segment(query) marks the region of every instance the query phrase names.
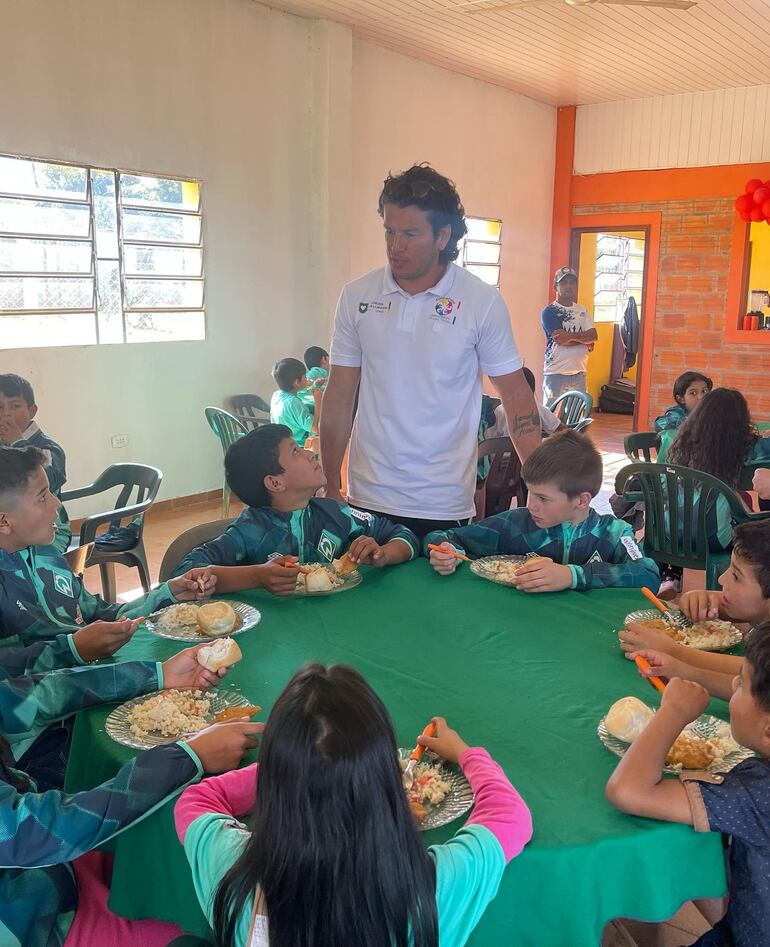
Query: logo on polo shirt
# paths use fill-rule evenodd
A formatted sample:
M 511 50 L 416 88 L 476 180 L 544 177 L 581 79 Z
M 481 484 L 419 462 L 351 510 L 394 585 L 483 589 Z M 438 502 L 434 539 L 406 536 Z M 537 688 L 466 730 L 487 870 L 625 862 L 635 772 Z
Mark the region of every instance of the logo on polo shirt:
M 447 316 L 451 314 L 454 307 L 454 303 L 452 299 L 447 297 L 440 297 L 435 304 L 435 313 L 441 316 Z
M 358 310 L 360 314 L 364 314 L 370 310 L 375 312 L 384 313 L 389 311 L 392 305 L 392 301 L 386 302 L 379 300 L 365 302 L 361 300 L 358 305 Z
M 54 577 L 54 589 L 60 593 L 69 597 L 73 597 L 72 585 L 71 581 L 67 576 L 60 574 L 56 574 Z

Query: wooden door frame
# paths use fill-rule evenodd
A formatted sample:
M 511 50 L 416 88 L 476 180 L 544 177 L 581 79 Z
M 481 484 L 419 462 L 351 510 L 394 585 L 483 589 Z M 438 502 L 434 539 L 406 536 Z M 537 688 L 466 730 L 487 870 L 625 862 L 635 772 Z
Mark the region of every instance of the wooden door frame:
M 637 389 L 632 426 L 633 431 L 646 428 L 649 411 L 657 288 L 660 248 L 661 212 L 629 212 L 585 215 L 572 215 L 570 223 L 570 266 L 577 270 L 581 234 L 633 230 L 643 232 L 645 237 L 645 248 L 643 272 L 643 297 L 640 318 L 640 337 L 637 358 Z

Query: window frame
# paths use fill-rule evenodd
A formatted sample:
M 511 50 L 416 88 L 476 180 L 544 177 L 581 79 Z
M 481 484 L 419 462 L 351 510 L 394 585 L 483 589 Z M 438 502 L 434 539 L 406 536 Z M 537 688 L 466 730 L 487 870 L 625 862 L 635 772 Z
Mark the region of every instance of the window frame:
M 0 328 L 5 317 L 72 315 L 88 315 L 93 318 L 94 334 L 93 341 L 72 343 L 76 346 L 144 344 L 161 341 L 168 342 L 205 341 L 208 330 L 206 304 L 206 262 L 203 182 L 200 178 L 82 163 L 54 158 L 0 152 L 0 158 L 76 169 L 85 173 L 85 193 L 83 197 L 57 196 L 18 191 L 0 191 L 0 199 L 85 207 L 88 213 L 88 230 L 85 237 L 33 231 L 27 232 L 0 230 L 0 239 L 39 241 L 47 241 L 53 244 L 79 244 L 90 247 L 90 270 L 80 272 L 58 271 L 0 270 L 0 278 L 18 279 L 91 280 L 91 307 L 67 306 L 44 308 L 0 309 Z M 125 247 L 161 247 L 198 250 L 200 254 L 200 272 L 198 276 L 182 275 L 127 273 Z M 126 210 L 199 218 L 198 242 L 172 242 L 126 236 L 124 230 L 124 214 Z M 122 180 L 126 177 L 147 178 L 197 186 L 197 209 L 166 207 L 143 204 L 122 195 Z M 190 338 L 129 338 L 128 318 L 135 313 L 160 314 L 198 312 L 202 319 L 202 336 Z M 129 285 L 132 280 L 138 282 L 142 280 L 200 283 L 200 306 L 138 306 L 130 304 Z M 110 174 L 114 183 L 116 257 L 109 255 L 100 256 L 98 247 L 97 208 L 94 192 L 94 171 Z M 104 330 L 100 320 L 99 261 L 117 264 L 120 296 L 120 339 L 102 339 Z M 8 351 L 27 348 L 68 348 L 73 346 L 58 342 L 50 345 L 34 346 L 27 342 L 9 348 L 0 344 L 0 349 Z
M 499 238 L 495 240 L 486 240 L 473 237 L 469 242 L 473 244 L 478 243 L 499 247 L 499 255 L 498 262 L 494 264 L 483 262 L 476 262 L 466 259 L 466 254 L 469 238 L 467 233 L 459 243 L 460 253 L 455 263 L 477 276 L 470 267 L 497 268 L 497 281 L 493 283 L 484 283 L 500 290 L 502 271 L 503 222 L 500 218 L 478 216 L 473 214 L 466 214 L 464 220 L 475 220 L 490 223 L 495 223 L 499 225 Z

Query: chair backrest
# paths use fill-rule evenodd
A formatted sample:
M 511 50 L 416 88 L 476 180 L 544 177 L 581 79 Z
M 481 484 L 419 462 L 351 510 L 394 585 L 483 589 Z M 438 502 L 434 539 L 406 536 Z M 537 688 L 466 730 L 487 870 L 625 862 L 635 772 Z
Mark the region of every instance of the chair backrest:
M 251 430 L 270 422 L 270 406 L 260 396 L 253 394 L 232 395 L 227 399 L 233 415 L 245 425 L 247 429 Z
M 216 407 L 210 406 L 205 408 L 205 415 L 211 429 L 219 439 L 224 453 L 237 440 L 248 432 L 244 424 L 228 412 Z
M 733 518 L 742 521 L 751 517 L 750 512 L 735 491 L 723 482 L 708 474 L 682 466 L 652 463 L 633 463 L 621 469 L 616 478 L 615 490 L 627 499 L 643 499 L 645 514 L 644 548 L 646 555 L 660 563 L 667 563 L 685 568 L 706 569 L 708 562 L 710 532 L 713 528 L 713 512 L 720 496 L 726 500 Z M 626 486 L 633 477 L 632 493 L 624 494 Z
M 591 417 L 585 417 L 572 426 L 572 430 L 579 433 L 585 430 L 593 423 L 594 419 Z
M 655 462 L 660 448 L 661 439 L 659 434 L 655 432 L 639 432 L 630 434 L 624 436 L 624 452 L 629 459 L 635 462 Z
M 572 428 L 591 413 L 593 403 L 590 394 L 575 390 L 570 390 L 557 397 L 548 407 L 566 426 Z
M 165 582 L 170 578 L 178 564 L 195 548 L 221 535 L 235 519 L 235 517 L 207 522 L 197 525 L 185 531 L 172 541 L 164 554 L 159 571 L 159 582 Z
M 487 439 L 480 443 L 478 453 L 479 459 L 486 456 L 492 456 L 491 465 L 485 483 L 485 496 L 483 513 L 479 511 L 480 515 L 489 516 L 508 510 L 514 495 L 521 505 L 524 501 L 524 492 L 521 477 L 521 463 L 509 437 Z
M 107 522 L 110 527 L 118 527 L 122 521 L 129 518 L 139 526 L 138 538 L 141 538 L 144 515 L 156 498 L 164 475 L 158 468 L 148 465 L 129 463 L 111 464 L 91 485 L 63 492 L 62 497 L 63 502 L 103 493 L 117 487 L 121 488 L 111 510 L 100 514 L 95 514 L 85 517 L 81 526 L 80 539 L 81 546 L 96 540 L 97 529 Z

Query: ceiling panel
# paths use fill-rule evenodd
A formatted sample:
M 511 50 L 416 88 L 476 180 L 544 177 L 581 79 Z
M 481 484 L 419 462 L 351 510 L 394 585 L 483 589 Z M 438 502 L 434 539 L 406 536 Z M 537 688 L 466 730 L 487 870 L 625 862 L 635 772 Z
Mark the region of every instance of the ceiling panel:
M 661 95 L 762 85 L 770 78 L 766 40 L 770 33 L 770 2 L 766 0 L 701 0 L 688 11 L 592 3 L 574 6 L 563 0 L 528 1 L 519 8 L 488 8 L 499 0 L 484 0 L 485 10 L 468 14 L 467 0 L 273 0 L 270 6 L 306 16 L 323 17 L 350 25 L 357 37 L 414 57 L 524 94 L 555 105 L 584 104 Z

